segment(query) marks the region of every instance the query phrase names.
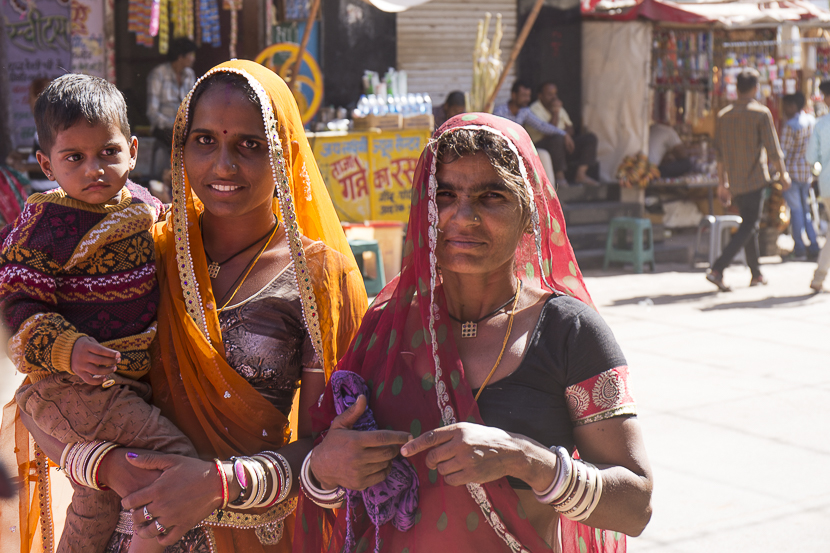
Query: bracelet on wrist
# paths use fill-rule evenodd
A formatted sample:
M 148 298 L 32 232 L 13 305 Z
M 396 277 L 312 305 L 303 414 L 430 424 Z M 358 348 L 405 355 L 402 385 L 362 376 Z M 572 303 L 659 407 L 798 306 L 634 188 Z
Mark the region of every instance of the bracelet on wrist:
M 320 507 L 328 509 L 339 508 L 342 504 L 345 497 L 345 491 L 342 487 L 338 487 L 332 490 L 324 490 L 314 484 L 310 469 L 310 462 L 313 450 L 305 458 L 301 469 L 299 478 L 302 491 L 309 499 Z

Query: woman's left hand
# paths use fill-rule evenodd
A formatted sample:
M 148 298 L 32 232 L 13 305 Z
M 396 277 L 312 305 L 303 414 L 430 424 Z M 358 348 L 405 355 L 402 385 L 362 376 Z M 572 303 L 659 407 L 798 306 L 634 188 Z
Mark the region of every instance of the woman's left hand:
M 471 482 L 478 483 L 490 482 L 511 474 L 511 468 L 522 454 L 522 448 L 512 434 L 499 429 L 465 422 L 431 430 L 412 440 L 402 447 L 401 452 L 404 457 L 411 457 L 429 449 L 425 461 L 428 468 L 437 470 L 447 484 L 455 486 L 460 486 Z
M 130 463 L 139 468 L 162 471 L 161 476 L 152 484 L 124 498 L 121 503 L 124 508 L 133 510 L 134 533 L 145 539 L 158 538 L 159 544 L 167 546 L 175 544 L 189 530 L 197 525 L 215 509 L 221 506 L 222 496 L 222 484 L 214 463 L 183 456 L 154 453 L 137 456 L 129 459 Z M 144 506 L 154 519 L 148 523 L 144 516 Z M 162 536 L 155 523 L 156 519 L 166 531 Z

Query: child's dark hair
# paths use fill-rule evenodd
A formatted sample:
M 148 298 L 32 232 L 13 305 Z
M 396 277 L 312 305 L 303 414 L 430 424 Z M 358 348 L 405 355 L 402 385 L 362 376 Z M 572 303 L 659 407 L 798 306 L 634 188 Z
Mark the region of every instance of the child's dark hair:
M 209 89 L 215 86 L 221 85 L 225 85 L 226 89 L 235 89 L 243 93 L 250 102 L 258 109 L 262 107 L 258 96 L 246 78 L 239 74 L 231 72 L 224 71 L 214 73 L 202 80 L 193 91 L 189 104 L 189 111 L 186 131 L 183 137 L 184 141 L 189 133 L 192 122 L 195 107 L 203 94 Z
M 42 150 L 48 155 L 53 146 L 58 133 L 67 129 L 83 119 L 90 125 L 109 124 L 115 123 L 129 142 L 131 134 L 124 97 L 116 87 L 102 78 L 79 74 L 66 74 L 53 80 L 39 96 L 35 104 L 34 115 L 38 136 L 38 140 Z

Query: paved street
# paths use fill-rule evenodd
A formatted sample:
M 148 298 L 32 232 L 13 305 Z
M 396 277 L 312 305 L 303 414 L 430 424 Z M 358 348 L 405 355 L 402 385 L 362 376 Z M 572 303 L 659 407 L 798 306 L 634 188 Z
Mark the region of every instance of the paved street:
M 656 480 L 653 520 L 642 537 L 629 541 L 633 553 L 791 552 L 808 553 L 830 551 L 827 539 L 830 517 L 830 480 L 826 470 L 830 457 L 830 293 L 812 295 L 808 287 L 815 263 L 773 263 L 763 267 L 770 283 L 767 287 L 747 288 L 750 277 L 747 268 L 730 268 L 725 275 L 734 292 L 716 294 L 714 286 L 704 280 L 703 271 L 689 272 L 685 266 L 658 266 L 659 274 L 644 274 L 588 272 L 586 281 L 598 308 L 611 326 L 633 370 L 635 392 Z M 12 368 L 0 368 L 0 398 L 8 398 L 16 384 Z
M 815 263 L 778 263 L 762 267 L 771 284 L 749 289 L 750 272 L 744 267 L 727 269 L 725 279 L 734 292 L 716 294 L 714 286 L 704 280 L 703 271 L 690 272 L 683 266 L 654 275 L 588 273 L 587 284 L 597 306 L 613 330 L 633 371 L 633 384 L 656 481 L 653 519 L 641 538 L 629 540 L 633 553 L 792 552 L 830 552 L 827 536 L 830 522 L 830 439 L 830 293 L 813 295 L 808 287 Z

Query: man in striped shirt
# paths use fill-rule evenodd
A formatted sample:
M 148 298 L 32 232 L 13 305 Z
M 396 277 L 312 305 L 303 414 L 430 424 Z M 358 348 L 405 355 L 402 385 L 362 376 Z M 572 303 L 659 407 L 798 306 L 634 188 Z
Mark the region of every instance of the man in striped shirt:
M 805 156 L 808 142 L 812 134 L 815 123 L 815 117 L 803 111 L 806 101 L 802 92 L 783 96 L 783 113 L 786 120 L 782 127 L 780 135 L 782 149 L 784 153 L 787 167 L 792 180 L 792 187 L 784 193 L 784 198 L 790 208 L 791 215 L 792 235 L 794 242 L 793 261 L 817 260 L 819 251 L 815 229 L 808 216 L 810 212 L 809 193 L 813 176 Z M 810 243 L 809 249 L 806 249 L 802 234 L 805 230 Z
M 750 287 L 767 283 L 760 270 L 758 236 L 759 222 L 763 206 L 764 192 L 770 181 L 767 161 L 776 163 L 780 174 L 780 180 L 785 190 L 791 185 L 770 110 L 755 100 L 759 90 L 758 73 L 755 69 L 744 69 L 737 77 L 738 100 L 719 112 L 717 118 L 715 141 L 719 181 L 718 195 L 727 207 L 734 200 L 743 221 L 705 277 L 722 291 L 730 291 L 723 279 L 723 272 L 741 248 L 745 249 L 747 263 L 752 273 Z

